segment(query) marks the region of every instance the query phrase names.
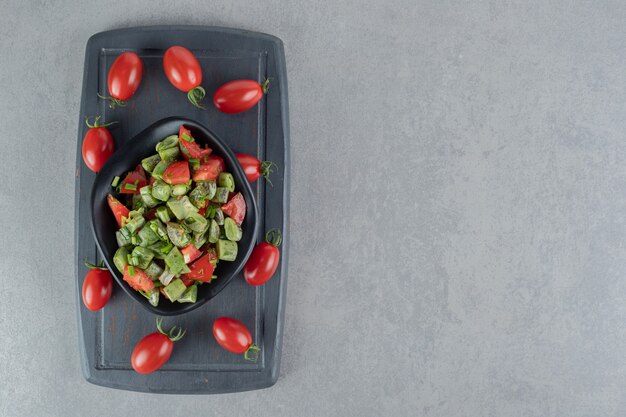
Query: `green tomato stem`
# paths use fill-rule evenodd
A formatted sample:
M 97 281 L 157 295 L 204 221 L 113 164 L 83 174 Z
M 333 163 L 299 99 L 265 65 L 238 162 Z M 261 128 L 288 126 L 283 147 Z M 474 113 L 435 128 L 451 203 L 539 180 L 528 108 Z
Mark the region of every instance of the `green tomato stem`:
M 109 96 L 104 96 L 97 93 L 97 96 L 102 99 L 105 100 L 109 101 L 109 107 L 114 110 L 116 106 L 123 107 L 127 106 L 127 102 L 122 100 L 117 99 Z
M 204 88 L 202 86 L 198 86 L 190 90 L 187 94 L 187 96 L 190 102 L 196 107 L 200 109 L 206 109 L 199 102 L 206 96 L 206 92 Z
M 253 343 L 248 348 L 245 352 L 244 354 L 244 358 L 249 361 L 256 362 L 258 359 L 259 354 L 261 350 L 257 345 Z
M 282 234 L 280 230 L 276 228 L 272 229 L 271 229 L 266 233 L 265 237 L 265 241 L 270 244 L 274 246 L 278 247 L 281 245 L 282 241 Z
M 91 263 L 86 260 L 84 260 L 84 265 L 88 267 L 90 269 L 96 269 L 105 270 L 109 269 L 105 267 L 103 261 L 100 262 L 100 265 L 96 265 Z

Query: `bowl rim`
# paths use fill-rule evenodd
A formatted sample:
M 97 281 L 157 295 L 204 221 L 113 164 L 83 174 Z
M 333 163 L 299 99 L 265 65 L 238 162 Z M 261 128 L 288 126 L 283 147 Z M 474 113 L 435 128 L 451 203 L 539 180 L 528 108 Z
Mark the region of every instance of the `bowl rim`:
M 200 307 L 223 291 L 243 268 L 256 244 L 259 225 L 258 210 L 256 199 L 254 193 L 242 167 L 237 161 L 235 154 L 225 142 L 215 133 L 199 122 L 183 117 L 172 116 L 158 120 L 139 132 L 121 146 L 115 152 L 106 162 L 97 174 L 92 185 L 89 205 L 91 230 L 100 255 L 106 266 L 124 292 L 144 308 L 154 314 L 162 316 L 175 316 L 190 312 Z M 230 172 L 236 171 L 238 176 L 242 179 L 239 191 L 248 195 L 252 204 L 247 206 L 246 216 L 251 216 L 253 220 L 250 244 L 236 269 L 227 277 L 222 279 L 220 286 L 212 296 L 199 299 L 194 303 L 182 303 L 179 308 L 172 311 L 164 311 L 158 306 L 153 306 L 140 294 L 129 286 L 123 279 L 118 276 L 118 271 L 104 253 L 100 239 L 96 230 L 96 220 L 94 214 L 94 207 L 96 203 L 96 190 L 108 168 L 119 156 L 130 152 L 136 148 L 140 148 L 147 138 L 151 138 L 150 132 L 165 124 L 175 122 L 187 126 L 201 131 L 218 145 L 220 151 L 225 157 Z

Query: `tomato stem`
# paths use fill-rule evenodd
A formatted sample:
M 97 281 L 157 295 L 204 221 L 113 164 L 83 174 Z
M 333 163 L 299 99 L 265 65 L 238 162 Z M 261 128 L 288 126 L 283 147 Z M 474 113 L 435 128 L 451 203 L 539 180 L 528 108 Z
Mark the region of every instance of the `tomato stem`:
M 255 362 L 257 361 L 259 354 L 261 350 L 257 345 L 253 343 L 248 348 L 245 352 L 243 357 L 247 360 Z
M 109 101 L 109 107 L 114 110 L 116 106 L 123 107 L 127 106 L 127 102 L 122 100 L 117 99 L 109 96 L 104 96 L 97 93 L 97 96 L 102 99 L 105 100 Z
M 273 186 L 273 185 L 269 177 L 272 172 L 273 174 L 273 167 L 277 167 L 275 163 L 271 161 L 262 161 L 260 165 L 260 172 L 261 174 L 270 185 Z
M 274 246 L 278 247 L 281 245 L 282 241 L 282 234 L 280 230 L 276 228 L 272 229 L 271 229 L 266 233 L 265 237 L 265 241 L 270 244 Z
M 115 121 L 107 123 L 102 123 L 101 125 L 100 120 L 101 116 L 96 116 L 92 125 L 89 122 L 89 117 L 86 117 L 85 120 L 86 124 L 90 129 L 93 128 L 107 127 L 109 126 L 117 123 L 117 121 Z
M 196 107 L 200 109 L 206 109 L 199 102 L 206 96 L 206 92 L 204 88 L 202 86 L 198 86 L 190 90 L 187 94 L 187 96 L 190 102 Z
M 103 261 L 101 261 L 99 265 L 96 265 L 91 263 L 86 260 L 83 260 L 85 266 L 86 266 L 90 269 L 96 269 L 105 270 L 109 269 L 105 267 Z
M 269 85 L 271 80 L 271 78 L 268 78 L 264 80 L 263 83 L 261 83 L 262 90 L 264 94 L 268 94 L 267 93 L 269 89 Z
M 178 326 L 174 326 L 167 332 L 163 330 L 162 325 L 163 317 L 157 317 L 156 322 L 157 330 L 162 334 L 166 336 L 173 342 L 175 342 L 183 338 L 187 331 Z M 178 332 L 174 333 L 178 327 Z

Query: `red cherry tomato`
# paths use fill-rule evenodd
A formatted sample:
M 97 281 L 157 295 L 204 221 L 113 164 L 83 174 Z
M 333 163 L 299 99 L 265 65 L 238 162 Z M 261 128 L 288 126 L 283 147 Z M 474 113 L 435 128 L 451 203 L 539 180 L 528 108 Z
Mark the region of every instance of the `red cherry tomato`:
M 256 355 L 260 350 L 256 345 L 252 343 L 252 336 L 249 330 L 240 321 L 227 317 L 220 317 L 213 322 L 213 333 L 216 340 L 221 347 L 230 352 L 238 354 L 244 354 L 245 359 L 250 360 L 256 360 Z
M 113 137 L 106 127 L 116 122 L 104 124 L 99 124 L 100 116 L 95 118 L 93 125 L 86 119 L 86 123 L 89 128 L 83 140 L 82 147 L 82 157 L 87 167 L 94 172 L 99 172 L 103 165 L 114 152 L 115 148 Z
M 202 181 L 217 180 L 220 173 L 224 171 L 225 167 L 224 161 L 221 157 L 214 155 L 210 155 L 205 157 L 198 168 L 194 171 L 192 180 L 197 181 Z
M 161 368 L 169 359 L 173 350 L 174 342 L 180 340 L 186 332 L 179 328 L 178 333 L 174 335 L 175 326 L 169 332 L 165 332 L 161 327 L 162 319 L 158 317 L 157 322 L 158 332 L 152 333 L 142 338 L 135 347 L 132 353 L 131 362 L 133 369 L 137 372 L 143 374 L 149 374 Z
M 269 180 L 269 176 L 273 171 L 274 163 L 270 161 L 261 161 L 253 156 L 251 155 L 237 153 L 236 156 L 245 173 L 247 178 L 250 183 L 255 182 L 262 175 L 271 185 L 271 181 Z
M 199 85 L 202 83 L 202 70 L 198 61 L 191 51 L 184 47 L 180 46 L 173 46 L 166 50 L 163 59 L 163 65 L 165 73 L 169 81 L 178 89 L 188 93 L 188 99 L 193 105 L 199 108 L 204 108 L 198 103 L 206 94 L 204 88 Z
M 231 198 L 228 202 L 221 207 L 222 211 L 232 219 L 236 223 L 241 226 L 246 214 L 246 205 L 245 200 L 242 194 L 238 192 L 234 195 Z
M 141 60 L 137 54 L 132 52 L 124 52 L 115 59 L 108 73 L 107 82 L 108 89 L 111 97 L 106 99 L 111 99 L 110 107 L 114 109 L 116 105 L 125 106 L 128 99 L 133 96 L 139 86 L 142 79 L 143 69 L 143 65 Z
M 85 306 L 92 311 L 97 311 L 105 306 L 111 297 L 113 286 L 111 273 L 105 268 L 96 266 L 85 262 L 88 267 L 91 268 L 85 277 L 82 288 L 82 298 Z
M 261 243 L 254 248 L 250 256 L 243 269 L 243 274 L 246 281 L 253 286 L 258 286 L 263 284 L 269 280 L 274 274 L 278 266 L 280 259 L 280 252 L 278 248 L 282 241 L 282 235 L 278 229 L 273 229 L 268 231 L 265 237 L 266 241 Z
M 186 183 L 190 180 L 190 176 L 189 165 L 187 161 L 179 161 L 173 163 L 168 166 L 162 177 L 163 181 L 171 185 L 182 184 Z
M 269 79 L 261 84 L 254 80 L 234 80 L 223 85 L 217 90 L 214 96 L 214 105 L 220 111 L 225 113 L 232 114 L 243 112 L 255 106 L 261 99 L 268 90 L 269 84 Z
M 122 221 L 123 217 L 128 218 L 130 210 L 125 206 L 118 200 L 109 193 L 107 196 L 107 201 L 110 208 L 118 224 L 119 228 L 123 227 Z

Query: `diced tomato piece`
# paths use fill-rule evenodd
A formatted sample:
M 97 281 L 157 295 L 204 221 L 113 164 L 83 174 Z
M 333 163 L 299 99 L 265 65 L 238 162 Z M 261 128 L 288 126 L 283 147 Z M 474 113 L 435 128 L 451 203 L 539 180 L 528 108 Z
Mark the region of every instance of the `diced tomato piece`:
M 245 200 L 241 193 L 236 193 L 226 204 L 221 207 L 222 211 L 227 215 L 234 221 L 239 225 L 241 225 L 245 217 L 246 211 L 246 205 Z
M 167 168 L 163 175 L 163 181 L 171 185 L 182 184 L 187 183 L 190 179 L 190 175 L 189 166 L 186 161 L 179 161 L 171 164 Z
M 223 159 L 220 156 L 210 155 L 204 159 L 202 163 L 201 161 L 199 168 L 194 171 L 193 178 L 194 181 L 203 181 L 216 180 L 221 172 L 223 172 L 225 168 L 225 164 Z
M 190 272 L 183 275 L 190 279 L 205 282 L 210 282 L 214 271 L 215 267 L 211 261 L 211 256 L 208 254 L 201 257 L 189 266 Z
M 120 194 L 138 194 L 141 188 L 147 185 L 148 183 L 143 167 L 139 164 L 134 171 L 130 172 L 123 181 L 120 190 Z
M 204 202 L 204 206 L 199 208 L 197 213 L 204 217 L 205 216 L 208 204 L 208 202 Z
M 202 255 L 202 252 L 197 249 L 193 244 L 190 244 L 181 250 L 181 252 L 184 258 L 185 264 L 188 264 L 192 262 L 198 258 Z
M 191 134 L 191 132 L 182 125 L 181 125 L 179 133 L 179 143 L 181 147 L 181 151 L 186 159 L 192 158 L 197 159 L 201 159 L 211 154 L 212 150 L 209 148 L 202 149 L 194 139 Z
M 154 207 L 146 212 L 145 216 L 148 220 L 152 220 L 156 218 L 156 210 Z
M 129 209 L 125 206 L 118 200 L 109 193 L 107 196 L 107 201 L 110 208 L 118 224 L 118 227 L 121 228 L 122 226 L 122 218 L 124 217 L 129 218 Z
M 194 280 L 191 278 L 185 275 L 181 275 L 181 277 L 180 278 L 184 285 L 188 287 L 194 283 Z
M 133 289 L 138 290 L 149 291 L 155 288 L 154 284 L 144 271 L 137 267 L 133 267 L 133 272 L 132 276 L 129 272 L 129 265 L 125 265 L 124 270 L 123 278 Z

